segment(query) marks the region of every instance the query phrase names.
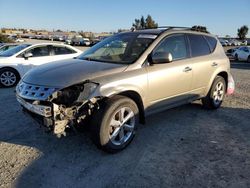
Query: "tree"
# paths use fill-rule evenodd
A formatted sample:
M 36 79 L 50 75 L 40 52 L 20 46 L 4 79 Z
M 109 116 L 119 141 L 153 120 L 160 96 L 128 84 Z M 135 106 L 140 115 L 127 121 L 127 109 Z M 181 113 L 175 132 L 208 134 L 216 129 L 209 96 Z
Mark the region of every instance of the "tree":
M 202 32 L 209 33 L 206 27 L 205 26 L 195 25 L 196 26 L 192 26 L 192 30 L 198 31 Z
M 143 29 L 141 27 L 141 23 L 139 19 L 135 19 L 135 22 L 131 25 L 137 30 Z
M 150 15 L 148 15 L 146 19 L 146 23 L 145 28 L 147 29 L 154 28 L 158 27 L 158 24 L 154 21 Z
M 145 28 L 146 27 L 146 23 L 144 17 L 145 16 L 142 16 L 140 21 L 141 27 L 141 28 Z
M 249 30 L 248 26 L 244 25 L 242 27 L 238 29 L 238 34 L 237 34 L 239 38 L 239 39 L 243 40 L 246 39 L 246 35 L 248 34 L 248 30 Z
M 143 17 L 142 15 L 140 19 L 135 19 L 134 23 L 132 24 L 133 28 L 137 29 L 135 30 L 146 29 L 154 28 L 158 27 L 158 24 L 154 21 L 150 15 L 148 15 L 146 19 L 144 19 L 144 15 Z

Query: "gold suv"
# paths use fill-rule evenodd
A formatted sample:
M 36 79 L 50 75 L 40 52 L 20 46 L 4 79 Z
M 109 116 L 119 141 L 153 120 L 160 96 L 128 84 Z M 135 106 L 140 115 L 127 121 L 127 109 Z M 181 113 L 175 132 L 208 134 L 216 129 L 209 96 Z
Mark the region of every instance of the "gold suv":
M 77 58 L 59 61 L 40 66 L 27 73 L 19 83 L 16 89 L 17 99 L 25 111 L 41 123 L 59 137 L 66 134 L 68 128 L 80 129 L 88 124 L 95 144 L 106 151 L 115 152 L 124 148 L 133 140 L 138 123 L 144 123 L 146 115 L 201 99 L 204 106 L 210 109 L 216 109 L 220 107 L 226 93 L 231 94 L 234 90 L 234 82 L 230 70 L 230 63 L 220 43 L 216 37 L 206 32 L 195 29 L 175 27 L 162 28 L 120 33 L 106 39 L 93 46 Z

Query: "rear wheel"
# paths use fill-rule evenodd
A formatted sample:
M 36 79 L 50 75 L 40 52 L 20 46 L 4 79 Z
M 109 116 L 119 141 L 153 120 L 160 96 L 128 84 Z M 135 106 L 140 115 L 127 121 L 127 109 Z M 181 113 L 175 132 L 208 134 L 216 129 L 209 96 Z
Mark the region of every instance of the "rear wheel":
M 220 76 L 217 76 L 214 81 L 210 90 L 206 97 L 205 96 L 202 100 L 203 106 L 209 109 L 216 109 L 220 107 L 223 101 L 226 90 L 226 84 L 224 78 Z
M 97 114 L 94 114 L 94 119 L 91 126 L 92 132 L 92 137 L 95 144 L 102 149 L 109 152 L 116 152 L 121 150 L 125 148 L 132 140 L 135 134 L 136 128 L 139 121 L 138 108 L 135 102 L 129 98 L 121 96 L 116 96 L 106 101 L 101 110 L 98 111 Z
M 20 77 L 18 73 L 18 72 L 13 69 L 7 68 L 3 68 L 5 69 L 0 70 L 0 85 L 3 87 L 12 87 L 16 85 L 20 79 Z

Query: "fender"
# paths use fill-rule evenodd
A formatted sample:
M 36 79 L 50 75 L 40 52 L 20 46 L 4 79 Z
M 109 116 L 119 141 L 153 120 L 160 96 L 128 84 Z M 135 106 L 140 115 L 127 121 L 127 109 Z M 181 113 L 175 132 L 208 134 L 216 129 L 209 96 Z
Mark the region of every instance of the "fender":
M 221 74 L 222 75 L 224 74 L 226 76 L 225 81 L 227 86 L 228 80 L 229 75 L 231 75 L 229 71 L 228 72 L 228 68 L 227 70 L 224 65 L 221 66 L 219 66 L 216 70 L 211 77 L 207 86 L 205 89 L 205 91 L 204 95 L 205 97 L 208 93 L 212 85 L 214 80 L 216 77 L 217 76 Z

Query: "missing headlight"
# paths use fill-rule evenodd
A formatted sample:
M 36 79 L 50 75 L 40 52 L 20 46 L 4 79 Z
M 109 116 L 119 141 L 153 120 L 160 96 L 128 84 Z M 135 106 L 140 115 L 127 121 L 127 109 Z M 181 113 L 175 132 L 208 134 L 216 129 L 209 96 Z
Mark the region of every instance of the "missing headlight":
M 80 94 L 84 89 L 84 86 L 82 85 L 75 85 L 61 90 L 59 92 L 58 90 L 56 94 L 57 96 L 51 101 L 56 104 L 61 104 L 67 106 L 71 106 L 78 98 Z

